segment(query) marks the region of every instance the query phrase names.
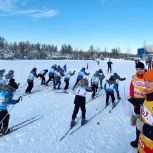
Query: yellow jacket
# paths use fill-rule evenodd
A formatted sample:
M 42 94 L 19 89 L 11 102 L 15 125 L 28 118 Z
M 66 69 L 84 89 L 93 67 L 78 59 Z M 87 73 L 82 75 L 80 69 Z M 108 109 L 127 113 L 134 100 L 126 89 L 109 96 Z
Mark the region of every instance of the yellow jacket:
M 148 93 L 146 100 L 144 101 L 143 108 L 141 110 L 141 117 L 143 122 L 145 123 L 143 127 L 142 133 L 140 133 L 139 140 L 138 149 L 139 153 L 153 153 L 153 93 L 149 94 Z

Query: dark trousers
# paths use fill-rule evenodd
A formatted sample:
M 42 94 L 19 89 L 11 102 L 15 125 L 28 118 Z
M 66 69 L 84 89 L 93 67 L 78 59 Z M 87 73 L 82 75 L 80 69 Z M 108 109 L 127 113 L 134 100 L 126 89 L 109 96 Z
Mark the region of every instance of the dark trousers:
M 109 103 L 109 98 L 110 96 L 112 100 L 112 104 L 114 104 L 115 100 L 114 93 L 110 93 L 106 92 L 106 105 L 110 104 Z
M 120 96 L 118 88 L 118 84 L 115 84 L 115 88 L 118 100 L 120 97 Z
M 31 91 L 33 87 L 33 80 L 32 82 L 28 82 L 28 86 L 26 90 L 25 89 L 25 93 L 31 93 Z
M 149 67 L 148 65 L 148 70 L 152 69 L 151 68 L 151 64 Z
M 93 99 L 96 94 L 98 87 L 97 85 L 93 84 L 92 87 L 92 92 L 93 90 L 92 97 Z
M 64 80 L 65 84 L 64 90 L 67 90 L 69 87 L 69 80 Z
M 77 79 L 75 84 L 73 88 L 73 91 L 77 85 L 81 79 Z
M 7 110 L 5 111 L 0 111 L 0 120 L 1 124 L 0 125 L 0 129 L 3 128 L 8 128 L 9 121 L 10 115 L 9 115 Z M 5 118 L 4 119 L 4 117 L 5 117 Z M 3 120 L 3 121 L 2 122 L 2 120 Z
M 49 81 L 53 80 L 53 85 L 55 88 L 55 77 L 53 76 L 49 76 L 49 78 L 46 83 L 46 86 L 49 82 Z
M 85 115 L 86 111 L 85 102 L 86 101 L 85 97 L 84 97 L 77 95 L 75 97 L 74 104 L 75 104 L 72 116 L 72 120 L 76 120 L 75 119 L 79 110 L 79 108 L 81 108 L 82 114 L 82 119 L 85 119 Z
M 103 79 L 101 77 L 100 79 L 100 86 L 102 89 L 102 83 Z
M 54 87 L 55 89 L 57 85 L 58 87 L 57 88 L 60 89 L 61 81 L 61 79 L 55 79 L 55 85 Z
M 45 79 L 44 75 L 40 74 L 38 74 L 38 77 L 42 78 L 41 79 L 41 84 L 45 84 Z
M 139 140 L 140 131 L 136 128 L 136 137 L 135 141 L 138 142 Z M 136 107 L 135 106 L 134 111 L 135 113 L 140 115 L 140 106 Z
M 107 70 L 108 74 L 110 70 L 110 74 L 112 71 L 112 67 L 108 67 L 108 72 Z

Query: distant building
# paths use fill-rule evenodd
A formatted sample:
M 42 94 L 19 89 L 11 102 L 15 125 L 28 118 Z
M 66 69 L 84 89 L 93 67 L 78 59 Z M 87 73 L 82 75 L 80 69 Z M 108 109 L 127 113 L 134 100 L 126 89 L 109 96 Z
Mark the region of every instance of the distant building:
M 137 51 L 137 55 L 141 57 L 144 55 L 142 54 L 146 54 L 146 52 L 145 48 L 138 48 Z
M 148 59 L 149 58 L 153 59 L 153 46 L 148 46 L 144 48 L 138 48 L 137 51 L 137 56 L 138 56 L 144 60 Z

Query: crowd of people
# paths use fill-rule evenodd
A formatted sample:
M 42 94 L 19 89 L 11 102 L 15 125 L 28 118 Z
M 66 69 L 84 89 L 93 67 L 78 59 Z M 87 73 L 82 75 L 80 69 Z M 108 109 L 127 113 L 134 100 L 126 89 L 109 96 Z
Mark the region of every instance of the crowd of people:
M 131 117 L 130 122 L 132 126 L 135 126 L 136 130 L 136 136 L 135 140 L 130 143 L 132 147 L 137 148 L 139 153 L 153 153 L 153 69 L 146 70 L 144 63 L 138 61 L 136 64 L 136 74 L 133 75 L 129 88 L 130 88 L 128 101 L 133 105 L 134 111 Z M 104 89 L 106 98 L 105 105 L 108 106 L 109 104 L 109 98 L 111 97 L 112 106 L 115 105 L 115 96 L 119 100 L 121 99 L 119 89 L 119 81 L 123 81 L 127 78 L 121 77 L 116 72 L 110 75 L 108 79 L 107 77 L 104 83 L 105 76 L 102 68 L 97 69 L 89 81 L 89 77 L 90 73 L 87 73 L 85 67 L 82 67 L 77 74 L 76 81 L 72 89 L 75 93 L 74 104 L 74 108 L 70 124 L 71 129 L 76 123 L 76 117 L 80 108 L 82 112 L 82 116 L 81 125 L 87 124 L 86 113 L 86 96 L 87 92 L 91 92 L 91 96 L 94 100 L 100 90 Z M 23 98 L 19 96 L 17 100 L 13 99 L 14 92 L 18 89 L 20 84 L 15 82 L 14 75 L 14 71 L 10 70 L 6 73 L 4 68 L 0 72 L 0 95 L 1 99 L 0 104 L 0 134 L 4 134 L 9 131 L 8 124 L 9 126 L 9 120 L 10 116 L 8 110 L 8 105 L 13 104 L 13 105 L 19 102 Z M 41 85 L 50 86 L 49 82 L 52 81 L 53 83 L 53 89 L 61 90 L 61 79 L 63 78 L 65 85 L 62 90 L 65 92 L 69 89 L 69 84 L 70 78 L 76 74 L 76 70 L 72 71 L 70 70 L 66 72 L 64 68 L 56 64 L 54 64 L 49 71 L 45 69 L 37 73 L 37 68 L 33 68 L 30 73 L 27 79 L 28 86 L 25 91 L 26 94 L 31 94 L 34 86 L 34 78 L 41 78 Z M 112 72 L 112 63 L 110 59 L 107 64 L 108 66 L 108 73 Z M 45 79 L 46 74 L 48 74 L 48 80 Z

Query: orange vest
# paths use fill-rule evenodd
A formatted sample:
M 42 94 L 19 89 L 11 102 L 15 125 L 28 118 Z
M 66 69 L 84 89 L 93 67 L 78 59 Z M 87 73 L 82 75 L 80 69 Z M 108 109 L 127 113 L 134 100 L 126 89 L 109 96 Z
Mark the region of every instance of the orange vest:
M 146 89 L 144 80 L 139 78 L 135 75 L 132 77 L 132 81 L 134 88 L 134 98 L 145 98 L 146 96 Z
M 149 102 L 145 100 L 144 104 L 143 105 L 143 109 L 142 107 L 141 114 L 142 120 L 143 122 L 148 124 L 152 126 L 153 126 L 153 101 L 149 101 Z M 139 139 L 138 149 L 139 153 L 153 153 L 153 140 L 150 139 L 145 136 L 141 133 Z

